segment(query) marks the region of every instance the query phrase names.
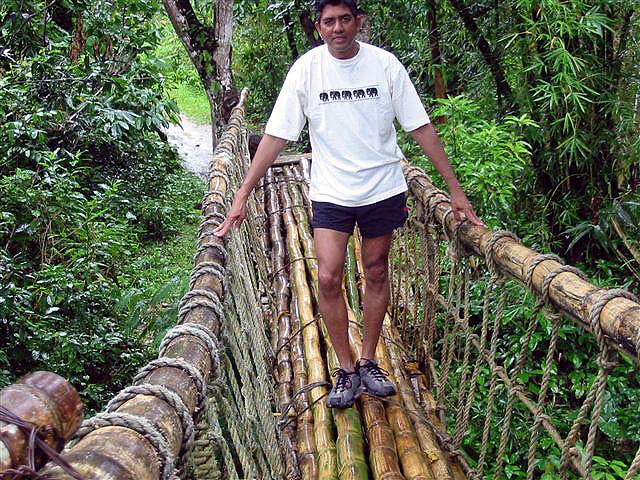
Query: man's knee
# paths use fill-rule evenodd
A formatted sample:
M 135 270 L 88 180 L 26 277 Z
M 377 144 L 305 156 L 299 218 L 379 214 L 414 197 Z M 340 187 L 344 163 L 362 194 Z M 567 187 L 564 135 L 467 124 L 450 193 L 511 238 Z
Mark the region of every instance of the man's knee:
M 382 259 L 365 266 L 365 278 L 368 285 L 373 286 L 383 286 L 387 284 L 389 279 L 388 274 L 388 263 L 386 259 Z
M 341 289 L 342 277 L 342 271 L 334 271 L 322 269 L 319 269 L 318 276 L 319 287 L 321 294 L 326 295 L 330 295 L 340 293 Z

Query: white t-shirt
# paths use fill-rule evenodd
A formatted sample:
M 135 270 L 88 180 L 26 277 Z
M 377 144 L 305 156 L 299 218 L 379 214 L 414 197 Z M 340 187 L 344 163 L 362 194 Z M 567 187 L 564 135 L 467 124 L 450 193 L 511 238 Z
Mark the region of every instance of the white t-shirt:
M 411 131 L 430 122 L 429 118 L 405 69 L 393 54 L 374 46 L 360 42 L 359 52 L 351 59 L 341 60 L 332 56 L 325 45 L 314 48 L 298 59 L 289 71 L 265 129 L 266 134 L 295 142 L 308 119 L 313 158 L 311 173 L 310 198 L 315 201 L 329 202 L 345 206 L 361 206 L 377 202 L 406 191 L 407 187 L 400 165 L 402 154 L 397 144 L 393 121 L 395 117 L 405 131 Z

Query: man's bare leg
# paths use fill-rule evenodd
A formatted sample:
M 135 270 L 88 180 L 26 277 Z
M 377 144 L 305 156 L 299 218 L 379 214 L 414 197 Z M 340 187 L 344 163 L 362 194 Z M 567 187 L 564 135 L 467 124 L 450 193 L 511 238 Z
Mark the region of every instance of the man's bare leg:
M 347 242 L 350 234 L 323 228 L 315 228 L 314 233 L 314 244 L 318 259 L 319 295 L 319 308 L 328 331 L 332 344 L 342 368 L 347 371 L 354 371 L 354 366 L 350 351 L 348 333 L 348 320 L 346 307 L 342 291 L 342 281 Z
M 364 335 L 362 353 L 362 358 L 374 360 L 375 352 L 384 318 L 390 300 L 390 286 L 388 270 L 388 259 L 392 237 L 392 232 L 391 234 L 373 238 L 364 238 L 362 242 L 362 258 L 366 282 L 366 288 L 363 301 Z

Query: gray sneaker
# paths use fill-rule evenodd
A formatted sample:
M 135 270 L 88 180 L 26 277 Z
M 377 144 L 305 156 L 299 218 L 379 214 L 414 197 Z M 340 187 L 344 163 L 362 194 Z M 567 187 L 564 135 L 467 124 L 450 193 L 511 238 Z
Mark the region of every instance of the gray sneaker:
M 359 376 L 366 393 L 378 397 L 385 397 L 393 395 L 397 392 L 396 388 L 393 383 L 388 380 L 388 372 L 378 366 L 377 362 L 367 359 L 361 359 L 367 362 L 360 366 L 360 361 L 356 362 L 355 371 Z
M 341 368 L 337 368 L 332 372 L 332 376 L 336 378 L 334 385 L 328 397 L 327 404 L 328 408 L 347 408 L 352 406 L 356 397 L 361 393 L 361 381 L 359 375 L 355 372 L 349 372 Z

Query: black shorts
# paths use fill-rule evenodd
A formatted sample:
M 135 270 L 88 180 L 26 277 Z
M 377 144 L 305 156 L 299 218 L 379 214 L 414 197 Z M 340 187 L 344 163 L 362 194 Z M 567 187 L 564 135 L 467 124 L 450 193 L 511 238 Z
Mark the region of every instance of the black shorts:
M 320 202 L 312 201 L 312 227 L 329 229 L 347 233 L 352 233 L 357 222 L 361 235 L 365 238 L 373 238 L 391 233 L 394 230 L 403 226 L 408 216 L 408 210 L 406 206 L 406 193 L 402 193 L 369 205 L 353 207 L 348 207 L 326 202 Z

